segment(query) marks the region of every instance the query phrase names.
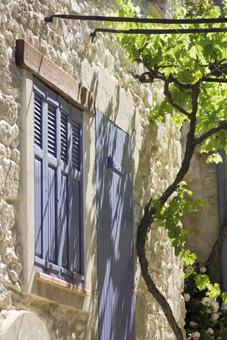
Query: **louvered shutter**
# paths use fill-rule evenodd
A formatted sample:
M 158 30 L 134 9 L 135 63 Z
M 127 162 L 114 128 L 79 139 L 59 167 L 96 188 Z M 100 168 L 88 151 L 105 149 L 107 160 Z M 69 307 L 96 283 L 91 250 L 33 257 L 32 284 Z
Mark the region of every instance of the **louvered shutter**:
M 35 231 L 35 255 L 41 258 L 42 256 L 42 235 L 43 231 L 42 214 L 43 216 L 42 209 L 42 204 L 43 200 L 42 198 L 43 194 L 42 187 L 43 189 L 42 182 L 42 160 L 43 162 L 42 155 L 42 114 L 42 97 L 35 93 L 34 96 L 34 135 L 35 151 L 34 174 L 35 193 L 34 202 Z
M 58 265 L 65 269 L 62 274 L 65 279 L 69 280 L 68 272 L 66 271 L 68 267 L 68 236 L 69 238 L 68 229 L 68 213 L 69 215 L 68 206 L 68 169 L 67 165 L 68 151 L 67 144 L 68 146 L 67 135 L 68 137 L 67 126 L 67 115 L 61 110 L 60 119 L 60 150 L 61 166 L 59 170 L 60 172 L 59 177 L 60 175 L 59 190 L 60 190 L 59 195 L 59 208 L 58 231 Z
M 46 260 L 52 263 L 56 263 L 56 253 L 57 251 L 56 246 L 57 208 L 57 162 L 56 138 L 57 116 L 57 112 L 56 107 L 48 103 L 47 118 L 47 149 L 46 166 L 47 172 L 45 180 L 46 199 L 45 203 L 45 230 L 44 228 L 45 236 L 44 234 L 46 248 L 45 257 Z
M 41 148 L 42 148 L 42 97 L 35 93 L 34 98 L 34 141 L 37 146 Z
M 56 155 L 56 108 L 52 105 L 48 104 L 48 153 L 54 156 Z
M 60 132 L 61 138 L 61 160 L 65 163 L 67 163 L 67 134 L 67 115 L 63 112 L 61 112 L 61 134 Z
M 70 126 L 71 134 L 70 138 L 72 147 L 68 149 L 71 155 L 71 166 L 72 170 L 70 173 L 70 183 L 69 188 L 70 192 L 69 211 L 70 209 L 69 232 L 69 270 L 73 273 L 74 281 L 77 285 L 81 285 L 83 277 L 79 275 L 82 271 L 81 253 L 82 235 L 81 224 L 82 226 L 82 208 L 81 195 L 82 197 L 81 168 L 81 122 L 72 115 L 70 122 Z
M 73 168 L 79 170 L 80 172 L 80 123 L 73 119 L 72 122 L 72 138 L 73 142 L 72 157 L 72 162 Z
M 36 253 L 35 264 L 39 270 L 83 287 L 83 262 L 81 258 L 81 254 L 82 232 L 81 228 L 82 222 L 82 177 L 81 136 L 82 130 L 80 112 L 72 108 L 69 109 L 68 104 L 43 85 L 36 80 L 34 100 L 34 127 L 35 159 L 35 218 L 36 222 L 35 239 L 35 249 Z

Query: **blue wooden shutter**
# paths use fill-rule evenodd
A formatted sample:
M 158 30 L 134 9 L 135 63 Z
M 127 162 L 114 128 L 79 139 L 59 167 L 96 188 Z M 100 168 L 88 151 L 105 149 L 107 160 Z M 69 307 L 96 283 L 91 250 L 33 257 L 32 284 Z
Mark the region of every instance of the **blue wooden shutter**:
M 61 139 L 61 159 L 66 165 L 68 161 L 68 156 L 67 149 L 68 151 L 67 142 L 67 134 L 68 136 L 67 129 L 67 115 L 63 112 L 61 112 L 61 134 L 60 132 Z
M 34 95 L 34 141 L 36 145 L 40 148 L 42 148 L 42 97 L 36 93 Z
M 80 258 L 81 248 L 80 246 L 81 242 L 80 235 L 81 229 L 80 231 L 81 218 L 80 214 L 81 202 L 81 178 L 78 181 L 75 177 L 73 180 L 73 200 L 72 205 L 76 208 L 73 212 L 72 219 L 75 224 L 72 232 L 74 241 L 73 246 L 71 243 L 71 247 L 74 248 L 74 270 L 79 274 L 81 270 Z M 81 177 L 81 157 L 80 152 L 81 148 L 80 144 L 81 136 L 80 138 L 81 131 L 80 124 L 76 120 L 72 120 L 72 136 L 73 144 L 72 157 L 72 161 L 73 169 L 79 171 L 79 176 Z
M 56 149 L 56 108 L 48 102 L 47 117 L 47 144 L 46 165 L 46 169 L 47 173 L 44 179 L 45 183 L 45 192 L 46 196 L 45 203 L 45 230 L 44 228 L 45 234 L 44 236 L 45 240 L 45 259 L 52 263 L 56 263 L 56 223 L 57 209 L 56 205 L 57 195 L 57 185 L 56 181 L 57 177 L 56 170 L 57 166 Z
M 81 112 L 67 104 L 63 99 L 59 97 L 38 81 L 34 79 L 34 115 L 35 185 L 35 263 L 37 269 L 83 287 L 84 280 L 83 271 L 82 248 L 81 244 L 83 241 L 82 232 L 82 158 L 81 154 L 82 124 Z
M 70 234 L 69 243 L 69 266 L 70 270 L 74 272 L 75 279 L 82 278 L 75 274 L 78 274 L 82 272 L 81 261 L 81 245 L 82 241 L 81 234 L 81 226 L 82 222 L 81 207 L 82 202 L 81 201 L 82 190 L 81 183 L 81 123 L 74 117 L 72 117 L 71 124 L 71 134 L 72 150 L 71 148 L 72 159 L 71 166 L 72 164 L 71 181 L 71 200 L 70 204 L 71 208 L 70 210 L 71 212 L 69 228 L 69 236 Z M 76 282 L 80 285 L 82 282 Z
M 80 171 L 80 164 L 81 166 L 80 159 L 80 123 L 73 119 L 72 122 L 72 146 L 73 144 L 72 153 L 72 164 L 74 169 L 76 169 Z
M 54 156 L 56 156 L 56 109 L 53 105 L 49 104 L 48 105 L 48 153 Z
M 96 117 L 96 165 L 97 203 L 98 262 L 98 286 L 99 308 L 99 340 L 135 340 L 135 305 L 133 289 L 134 285 L 134 250 L 133 227 L 132 177 L 131 154 L 131 140 L 129 136 L 117 127 L 97 110 Z
M 58 262 L 59 266 L 68 269 L 68 236 L 69 238 L 68 231 L 68 213 L 69 215 L 68 206 L 68 170 L 67 166 L 68 150 L 67 146 L 68 144 L 67 138 L 68 134 L 67 129 L 67 117 L 65 113 L 61 110 L 60 123 L 60 143 L 61 141 L 60 150 L 61 151 L 60 156 L 61 160 L 59 184 L 59 210 L 58 233 L 58 252 L 59 250 Z M 66 271 L 65 274 L 70 275 Z
M 42 250 L 43 228 L 42 217 L 43 213 L 42 212 L 42 204 L 43 200 L 42 198 L 43 194 L 42 177 L 42 97 L 35 93 L 34 94 L 34 136 L 35 150 L 34 173 L 34 183 L 35 185 L 34 192 L 35 190 L 34 205 L 35 233 L 35 255 L 42 259 Z

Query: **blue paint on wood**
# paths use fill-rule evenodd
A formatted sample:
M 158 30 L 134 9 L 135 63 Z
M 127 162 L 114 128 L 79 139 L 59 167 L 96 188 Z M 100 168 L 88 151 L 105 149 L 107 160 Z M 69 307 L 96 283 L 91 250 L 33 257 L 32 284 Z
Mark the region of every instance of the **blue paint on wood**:
M 42 257 L 42 232 L 43 234 L 42 227 L 43 223 L 42 222 L 42 180 L 41 182 L 42 174 L 42 161 L 39 159 L 35 158 L 35 165 L 34 163 L 35 169 L 35 176 L 34 181 L 35 187 L 34 189 L 36 194 L 34 200 L 35 230 L 35 255 Z
M 70 226 L 70 230 L 69 249 L 70 247 L 69 256 L 69 265 L 71 270 L 74 270 L 79 273 L 81 272 L 81 266 L 80 259 L 79 255 L 81 251 L 80 250 L 81 246 L 80 245 L 80 227 L 79 229 L 80 221 L 80 207 L 78 204 L 74 204 L 79 200 L 80 194 L 80 184 L 79 182 L 74 180 L 73 182 L 72 189 L 73 194 L 72 197 L 72 205 L 74 208 L 72 212 L 72 217 L 73 225 L 72 222 Z
M 47 241 L 46 244 L 47 247 L 46 252 L 46 260 L 47 260 L 53 263 L 56 263 L 56 241 L 55 243 L 56 232 L 55 227 L 56 229 L 56 176 L 55 172 L 56 170 L 50 167 L 48 167 L 48 179 L 47 200 L 47 215 L 46 213 L 47 220 L 45 226 L 45 237 Z
M 34 144 L 35 162 L 34 166 L 35 186 L 35 265 L 37 269 L 75 284 L 82 287 L 84 282 L 82 252 L 83 248 L 82 221 L 82 154 L 81 150 L 82 146 L 82 113 L 67 103 L 60 97 L 34 78 Z
M 134 282 L 134 255 L 133 222 L 132 177 L 131 154 L 131 140 L 129 136 L 117 127 L 97 110 L 96 117 L 96 173 L 97 195 L 97 222 L 98 244 L 98 285 L 99 307 L 99 340 L 131 340 L 135 339 L 135 307 L 134 294 L 132 294 L 132 282 Z M 112 159 L 110 163 L 110 155 Z
M 68 207 L 67 182 L 67 178 L 65 175 L 61 175 L 61 180 L 59 184 L 60 188 L 59 213 L 60 219 L 59 217 L 58 234 L 58 257 L 59 255 L 58 262 L 59 266 L 66 268 L 67 268 L 68 258 L 67 260 L 68 254 L 68 212 L 67 205 Z

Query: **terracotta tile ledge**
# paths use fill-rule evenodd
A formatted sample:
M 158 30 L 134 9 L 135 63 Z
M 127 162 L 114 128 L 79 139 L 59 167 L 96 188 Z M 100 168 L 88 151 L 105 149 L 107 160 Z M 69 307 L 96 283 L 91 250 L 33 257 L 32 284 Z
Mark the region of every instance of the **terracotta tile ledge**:
M 46 274 L 40 272 L 36 272 L 36 278 L 40 280 L 44 281 L 47 283 L 53 284 L 70 290 L 75 292 L 86 296 L 90 296 L 90 292 L 89 291 L 85 289 L 69 283 L 60 279 L 56 278 Z

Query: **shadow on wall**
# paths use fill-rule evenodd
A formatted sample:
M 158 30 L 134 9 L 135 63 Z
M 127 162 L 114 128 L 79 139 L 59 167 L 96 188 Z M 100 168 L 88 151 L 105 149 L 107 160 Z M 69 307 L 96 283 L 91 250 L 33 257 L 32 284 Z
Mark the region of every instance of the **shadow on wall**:
M 176 135 L 176 127 L 167 119 L 166 124 L 158 124 L 152 125 L 148 122 L 147 117 L 143 117 L 146 122 L 141 129 L 141 144 L 139 152 L 138 163 L 133 165 L 137 170 L 134 174 L 134 209 L 137 208 L 134 212 L 135 243 L 138 225 L 142 217 L 144 207 L 150 198 L 159 198 L 161 194 L 172 181 L 178 167 L 176 154 L 179 145 L 175 144 L 174 136 Z M 149 232 L 146 248 L 146 252 L 149 264 L 149 268 L 152 278 L 167 299 L 171 300 L 171 307 L 176 311 L 176 319 L 181 318 L 181 312 L 184 313 L 183 306 L 181 299 L 181 284 L 178 267 L 178 260 L 174 260 L 174 253 L 164 229 L 152 224 L 150 234 Z M 148 291 L 140 272 L 139 261 L 135 257 L 136 267 L 136 333 L 138 340 L 147 340 L 152 338 L 163 339 L 174 339 L 172 331 L 161 311 L 160 307 Z
M 171 141 L 176 133 L 175 127 L 161 129 L 158 125 L 153 126 L 147 122 L 145 128 L 140 127 L 138 115 L 138 107 L 134 107 L 134 111 L 130 112 L 128 126 L 137 128 L 132 137 L 133 156 L 138 154 L 138 160 L 133 159 L 134 178 L 133 189 L 134 193 L 129 196 L 126 192 L 126 184 L 127 180 L 123 180 L 124 176 L 107 168 L 108 157 L 111 155 L 116 164 L 126 169 L 125 162 L 129 155 L 127 140 L 121 142 L 121 151 L 118 151 L 117 132 L 113 132 L 110 121 L 106 117 L 117 123 L 122 115 L 119 114 L 120 106 L 120 87 L 116 84 L 114 92 L 109 93 L 109 99 L 105 111 L 106 118 L 98 112 L 95 119 L 99 119 L 96 135 L 96 153 L 97 197 L 98 260 L 99 282 L 99 333 L 100 339 L 134 339 L 134 303 L 132 299 L 132 292 L 133 272 L 131 278 L 127 271 L 132 264 L 134 255 L 133 246 L 135 242 L 139 219 L 135 220 L 134 227 L 135 235 L 134 242 L 127 236 L 128 220 L 124 216 L 133 204 L 132 199 L 134 194 L 134 202 L 142 217 L 142 208 L 151 196 L 158 197 L 167 183 L 171 181 L 178 164 L 172 163 L 172 151 L 175 147 Z M 173 302 L 175 310 L 179 310 L 181 314 L 181 302 L 180 297 L 174 302 L 172 288 L 174 287 L 179 291 L 179 278 L 170 266 L 172 266 L 173 252 L 169 245 L 165 232 L 153 225 L 149 242 L 149 258 L 151 265 L 150 269 L 155 280 L 163 289 Z M 160 321 L 155 317 L 160 311 L 159 307 L 148 293 L 142 277 L 139 276 L 136 286 L 136 332 L 138 339 L 148 339 L 159 334 L 161 340 L 172 333 L 168 325 L 160 315 Z M 97 71 L 92 78 L 91 89 L 95 96 L 99 95 L 98 86 L 100 86 Z M 127 246 L 130 254 L 128 263 L 123 261 Z M 120 288 L 123 281 L 127 281 L 128 286 L 122 293 Z M 169 277 L 174 274 L 170 284 L 168 283 Z M 91 255 L 91 251 L 88 252 L 87 261 Z M 87 158 L 90 151 L 85 151 Z M 130 299 L 126 297 L 130 291 Z M 144 114 L 145 122 L 148 117 Z M 160 324 L 165 325 L 162 330 Z M 92 244 L 96 242 L 94 238 Z
M 96 197 L 95 192 L 96 184 L 95 161 L 95 135 L 94 131 L 95 125 L 95 118 L 85 116 L 83 121 L 84 129 L 83 133 L 85 134 L 83 149 L 83 161 L 84 165 L 83 178 L 83 182 L 87 184 L 84 187 L 84 192 L 85 198 L 91 200 L 88 205 L 84 207 L 85 215 L 84 213 L 85 228 L 84 227 L 85 250 L 84 256 L 86 256 L 85 261 L 86 267 L 89 271 L 89 273 L 85 273 L 85 283 L 87 275 L 91 278 L 90 297 L 89 304 L 86 308 L 89 312 L 86 333 L 86 339 L 98 339 L 97 328 L 98 312 L 97 283 L 97 241 L 96 218 Z M 97 95 L 98 81 L 97 79 L 98 75 L 95 71 L 89 88 L 93 94 Z M 86 225 L 90 227 L 86 229 Z M 86 300 L 83 304 L 86 305 Z

